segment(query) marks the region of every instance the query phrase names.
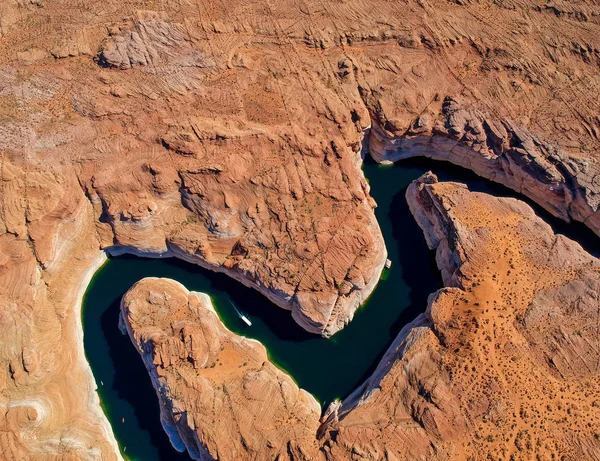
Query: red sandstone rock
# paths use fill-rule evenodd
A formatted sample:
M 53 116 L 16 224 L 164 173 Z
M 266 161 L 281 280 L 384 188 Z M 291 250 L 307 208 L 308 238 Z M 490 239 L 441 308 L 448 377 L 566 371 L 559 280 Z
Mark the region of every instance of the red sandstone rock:
M 5 1 L 0 3 L 0 223 L 0 324 L 5 346 L 0 351 L 0 410 L 38 416 L 34 423 L 17 416 L 0 437 L 0 450 L 9 458 L 54 458 L 107 459 L 116 457 L 108 425 L 101 413 L 82 349 L 78 306 L 81 294 L 104 249 L 154 255 L 171 253 L 233 276 L 261 290 L 312 331 L 331 334 L 343 327 L 375 284 L 386 254 L 372 211 L 368 187 L 359 170 L 362 135 L 370 125 L 386 130 L 382 138 L 412 139 L 434 131 L 439 122 L 449 120 L 434 140 L 454 144 L 460 134 L 464 139 L 454 158 L 484 175 L 501 164 L 509 167 L 512 188 L 529 176 L 511 168 L 518 162 L 544 166 L 549 194 L 528 178 L 526 192 L 560 216 L 583 220 L 597 230 L 598 77 L 598 7 L 590 2 L 512 0 L 493 3 L 436 0 L 399 2 L 163 3 L 161 11 L 141 12 L 156 6 L 138 2 Z M 473 154 L 484 145 L 480 124 L 491 146 L 502 154 L 497 161 Z M 565 162 L 553 163 L 539 147 L 557 145 Z M 504 145 L 517 134 L 520 140 L 544 140 L 538 144 L 520 143 L 510 155 Z M 462 103 L 444 114 L 446 96 Z M 372 130 L 372 153 L 377 154 L 376 129 Z
M 121 313 L 128 333 L 142 357 L 160 399 L 161 421 L 173 444 L 180 451 L 187 450 L 191 457 L 198 460 L 213 459 L 228 460 L 251 459 L 315 459 L 317 444 L 314 436 L 319 425 L 320 405 L 311 395 L 297 387 L 293 380 L 270 362 L 264 347 L 257 341 L 237 336 L 224 327 L 213 308 L 210 299 L 207 295 L 187 291 L 181 284 L 168 279 L 145 278 L 129 290 L 122 300 Z
M 371 377 L 343 402 L 332 402 L 317 432 L 319 407 L 308 397 L 293 405 L 282 405 L 278 391 L 267 395 L 276 420 L 296 422 L 295 411 L 306 415 L 300 427 L 277 424 L 280 444 L 266 443 L 253 436 L 263 432 L 263 410 L 255 408 L 256 401 L 243 391 L 257 366 L 274 371 L 260 345 L 226 332 L 204 296 L 189 293 L 176 282 L 163 279 L 145 279 L 134 286 L 123 299 L 122 310 L 132 340 L 141 353 L 163 406 L 163 424 L 171 435 L 175 426 L 191 453 L 199 460 L 205 450 L 218 459 L 274 458 L 273 446 L 294 446 L 292 452 L 279 454 L 282 458 L 341 459 L 459 459 L 488 458 L 596 459 L 600 446 L 596 435 L 600 422 L 597 364 L 600 360 L 597 327 L 600 263 L 576 243 L 556 234 L 521 201 L 472 192 L 459 183 L 439 183 L 430 172 L 412 184 L 406 192 L 410 207 L 436 256 L 446 287 L 431 295 L 426 312 L 402 329 Z M 291 379 L 280 371 L 261 374 L 261 389 L 278 389 Z M 227 407 L 218 423 L 214 418 L 214 400 L 206 396 L 221 395 L 221 383 L 234 404 Z M 250 430 L 243 424 L 231 434 L 226 421 L 245 421 L 248 410 L 256 415 Z M 240 433 L 247 448 L 235 448 Z M 306 395 L 293 386 L 295 395 Z M 176 436 L 174 445 L 184 447 Z M 250 369 L 239 365 L 243 359 Z
M 469 191 L 465 185 L 439 182 L 431 173 L 412 183 L 407 192 L 408 203 L 436 256 L 446 287 L 431 295 L 426 312 L 404 328 L 368 381 L 331 412 L 320 431 L 327 459 L 351 459 L 356 452 L 366 459 L 546 459 L 599 459 L 600 443 L 596 435 L 600 424 L 598 381 L 599 341 L 597 332 L 598 294 L 600 287 L 600 262 L 564 236 L 556 235 L 524 202 Z

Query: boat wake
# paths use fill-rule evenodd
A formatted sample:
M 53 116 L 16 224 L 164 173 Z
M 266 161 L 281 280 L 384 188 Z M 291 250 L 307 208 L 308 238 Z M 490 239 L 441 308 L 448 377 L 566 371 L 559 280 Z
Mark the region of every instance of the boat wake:
M 230 299 L 230 303 L 236 312 L 238 316 L 246 325 L 251 326 L 252 326 L 252 323 L 246 314 L 239 310 L 235 304 Z

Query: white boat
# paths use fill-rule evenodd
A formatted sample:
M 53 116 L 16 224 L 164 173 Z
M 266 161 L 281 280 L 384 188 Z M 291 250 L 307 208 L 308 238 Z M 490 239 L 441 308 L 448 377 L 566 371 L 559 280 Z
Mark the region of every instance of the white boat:
M 244 313 L 237 309 L 236 305 L 230 300 L 230 303 L 236 312 L 239 318 L 245 323 L 249 326 L 252 326 L 252 322 L 250 320 Z
M 248 326 L 251 326 L 252 324 L 250 320 L 245 315 L 241 314 L 240 316 L 241 320 L 245 322 Z

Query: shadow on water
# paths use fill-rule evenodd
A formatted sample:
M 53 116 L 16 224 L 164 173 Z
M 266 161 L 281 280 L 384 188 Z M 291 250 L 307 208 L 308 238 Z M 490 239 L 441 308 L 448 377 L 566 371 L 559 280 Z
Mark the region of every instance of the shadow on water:
M 441 277 L 436 265 L 434 251 L 424 252 L 422 245 L 406 245 L 406 242 L 417 242 L 425 244 L 422 231 L 414 219 L 407 220 L 403 218 L 411 215 L 405 196 L 406 188 L 393 197 L 390 208 L 389 217 L 391 223 L 393 239 L 387 243 L 388 247 L 392 245 L 397 246 L 398 261 L 401 267 L 409 269 L 404 272 L 404 279 L 411 288 L 410 295 L 410 303 L 397 319 L 392 326 L 392 331 L 399 331 L 424 311 L 424 302 L 433 291 L 429 285 L 422 282 L 422 276 L 433 276 L 436 285 L 440 287 L 443 285 Z
M 231 279 L 225 275 L 208 273 L 208 277 L 212 278 L 213 288 L 220 292 L 227 293 L 232 302 L 237 306 L 242 307 L 243 312 L 252 318 L 260 317 L 267 329 L 272 332 L 277 339 L 282 341 L 301 342 L 314 339 L 314 335 L 301 328 L 293 319 L 290 312 L 270 304 L 258 291 L 246 287 L 237 282 L 233 284 Z M 223 306 L 219 304 L 219 314 L 225 308 L 231 308 L 231 306 Z M 171 264 L 181 264 L 181 261 L 173 259 Z M 241 330 L 242 334 L 248 335 L 247 331 Z M 234 322 L 239 323 L 237 316 Z
M 174 459 L 189 460 L 188 455 L 175 452 L 168 441 L 167 437 L 160 424 L 160 411 L 157 403 L 157 398 L 149 379 L 144 365 L 128 336 L 123 335 L 113 327 L 118 324 L 120 299 L 111 304 L 101 317 L 101 327 L 104 334 L 109 339 L 108 344 L 110 358 L 115 368 L 113 385 L 117 392 L 119 398 L 130 403 L 134 411 L 134 416 L 140 430 L 147 431 L 151 443 L 160 459 L 176 460 Z M 129 428 L 130 420 L 115 422 Z M 147 382 L 143 384 L 138 379 L 131 378 L 145 376 Z M 130 445 L 130 452 L 134 448 Z
M 177 280 L 191 290 L 209 293 L 222 321 L 233 332 L 259 340 L 266 347 L 273 362 L 292 376 L 301 387 L 309 391 L 325 406 L 335 398 L 346 397 L 371 374 L 381 357 L 403 326 L 425 310 L 428 295 L 443 285 L 432 254 L 427 248 L 422 232 L 411 215 L 404 196 L 409 183 L 428 170 L 433 170 L 443 180 L 466 182 L 472 190 L 487 192 L 502 196 L 515 196 L 514 192 L 481 179 L 466 170 L 444 163 L 421 159 L 405 161 L 390 167 L 382 167 L 369 160 L 365 160 L 364 171 L 371 185 L 371 194 L 379 204 L 375 212 L 384 236 L 392 264 L 369 299 L 346 328 L 328 340 L 307 333 L 296 324 L 288 312 L 276 307 L 260 294 L 227 277 L 175 259 L 144 259 L 128 256 L 110 259 L 94 277 L 85 295 L 83 309 L 84 344 L 87 357 L 99 387 L 98 392 L 105 412 L 126 457 L 141 461 L 189 459 L 188 455 L 175 453 L 161 427 L 158 401 L 144 366 L 128 337 L 121 334 L 118 325 L 120 299 L 133 284 L 144 277 L 168 277 Z M 589 250 L 597 248 L 597 237 L 583 225 L 565 224 L 534 206 L 537 213 L 550 222 L 556 231 L 576 239 Z M 253 325 L 249 328 L 240 320 L 231 304 L 232 301 L 251 318 Z

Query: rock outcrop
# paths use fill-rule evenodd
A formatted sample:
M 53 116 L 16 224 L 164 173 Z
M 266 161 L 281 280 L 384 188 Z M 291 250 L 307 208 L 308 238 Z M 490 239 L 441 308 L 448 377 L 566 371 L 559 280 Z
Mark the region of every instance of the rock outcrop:
M 426 312 L 404 327 L 370 378 L 343 402 L 333 402 L 319 423 L 320 408 L 315 401 L 268 361 L 264 348 L 256 342 L 235 336 L 224 328 L 205 295 L 190 293 L 176 282 L 165 279 L 145 279 L 135 285 L 123 299 L 121 309 L 130 336 L 142 356 L 161 401 L 163 424 L 177 448 L 186 447 L 195 459 L 357 459 L 529 459 L 600 459 L 600 397 L 598 316 L 600 285 L 600 261 L 584 251 L 577 243 L 555 233 L 522 201 L 472 192 L 460 183 L 440 183 L 430 172 L 411 184 L 406 194 L 410 207 L 436 257 L 446 287 L 431 295 Z
M 173 445 L 180 451 L 186 450 L 194 460 L 286 459 L 301 460 L 314 460 L 317 449 L 315 436 L 319 423 L 321 408 L 314 398 L 295 384 L 293 380 L 270 362 L 265 349 L 259 342 L 236 335 L 225 328 L 215 312 L 207 295 L 188 291 L 177 282 L 167 279 L 146 278 L 135 284 L 124 296 L 121 305 L 121 314 L 128 333 L 145 363 L 160 401 L 161 421 Z
M 600 60 L 599 6 L 588 1 L 507 0 L 503 2 L 408 0 L 406 2 L 138 2 L 0 1 L 0 411 L 7 411 L 0 429 L 0 452 L 9 459 L 118 458 L 107 421 L 102 417 L 81 346 L 78 294 L 105 251 L 127 251 L 148 256 L 178 255 L 213 270 L 221 270 L 258 289 L 293 315 L 305 329 L 329 336 L 352 319 L 354 311 L 375 285 L 386 257 L 367 184 L 359 168 L 364 132 L 372 125 L 372 151 L 377 152 L 377 129 L 390 138 L 414 137 L 411 132 L 445 119 L 443 103 L 448 96 L 463 103 L 453 113 L 487 114 L 483 119 L 502 122 L 510 141 L 520 140 L 509 150 L 492 150 L 516 177 L 547 178 L 527 171 L 514 162 L 548 159 L 547 195 L 528 181 L 533 198 L 560 216 L 583 220 L 597 230 Z M 556 144 L 565 165 L 537 150 Z M 448 131 L 442 138 L 453 144 L 457 135 Z M 455 119 L 456 128 L 475 126 Z
M 448 161 L 471 170 L 483 177 L 502 184 L 530 198 L 554 215 L 568 221 L 573 219 L 584 223 L 600 236 L 600 163 L 595 159 L 579 158 L 565 154 L 556 147 L 539 139 L 527 130 L 507 120 L 498 119 L 482 113 L 474 107 L 464 106 L 448 96 L 444 101 L 440 115 L 423 113 L 406 132 L 397 138 L 375 123 L 370 133 L 369 143 L 371 155 L 379 162 L 397 161 L 404 158 L 419 156 Z
M 435 176 L 429 173 L 411 185 L 406 193 L 410 207 L 436 256 L 446 287 L 431 295 L 426 312 L 404 328 L 371 377 L 340 405 L 333 408 L 321 430 L 323 449 L 329 460 L 350 459 L 356 454 L 366 459 L 600 459 L 600 400 L 598 366 L 600 358 L 598 319 L 600 284 L 600 261 L 587 253 L 576 243 L 555 233 L 524 202 L 469 191 L 464 184 L 438 183 Z
M 136 13 L 135 21 L 126 21 L 112 30 L 110 36 L 106 38 L 102 44 L 97 58 L 99 65 L 124 69 L 142 66 L 157 66 L 170 65 L 200 67 L 214 67 L 215 63 L 211 58 L 193 47 L 191 38 L 183 25 L 173 23 L 165 13 L 159 13 L 148 11 Z

